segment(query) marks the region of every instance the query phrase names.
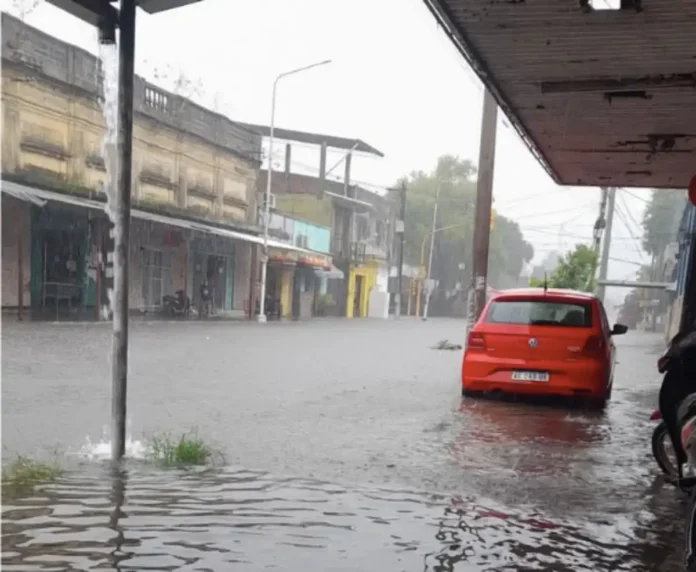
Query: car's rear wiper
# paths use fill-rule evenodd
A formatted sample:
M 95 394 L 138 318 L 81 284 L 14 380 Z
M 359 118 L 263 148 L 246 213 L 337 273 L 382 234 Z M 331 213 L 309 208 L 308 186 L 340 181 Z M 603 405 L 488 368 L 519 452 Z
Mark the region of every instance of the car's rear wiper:
M 529 325 L 554 325 L 552 326 L 560 325 L 560 323 L 556 321 L 552 320 L 532 320 Z

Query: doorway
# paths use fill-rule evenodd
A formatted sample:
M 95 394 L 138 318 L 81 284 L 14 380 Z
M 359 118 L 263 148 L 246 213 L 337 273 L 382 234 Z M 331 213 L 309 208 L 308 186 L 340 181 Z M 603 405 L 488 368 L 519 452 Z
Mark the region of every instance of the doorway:
M 232 309 L 233 303 L 234 278 L 233 273 L 233 260 L 230 256 L 195 252 L 193 258 L 194 269 L 193 276 L 193 300 L 196 305 L 200 302 L 200 292 L 203 281 L 207 282 L 212 301 L 213 310 L 227 311 Z
M 69 312 L 80 308 L 84 300 L 84 293 L 85 260 L 87 248 L 87 234 L 80 230 L 63 230 L 49 229 L 42 232 L 42 260 L 43 264 L 41 301 L 43 310 L 51 309 L 57 313 L 64 306 Z
M 364 283 L 364 277 L 356 274 L 355 279 L 355 284 L 353 302 L 353 317 L 363 317 L 361 313 L 361 302 L 363 293 Z

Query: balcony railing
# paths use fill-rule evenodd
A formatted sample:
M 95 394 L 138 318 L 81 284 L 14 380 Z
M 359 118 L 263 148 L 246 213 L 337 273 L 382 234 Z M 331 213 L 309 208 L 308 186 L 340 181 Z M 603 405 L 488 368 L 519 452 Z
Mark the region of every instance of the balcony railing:
M 350 250 L 350 258 L 352 263 L 361 264 L 365 263 L 366 253 L 366 243 L 362 242 L 352 242 Z

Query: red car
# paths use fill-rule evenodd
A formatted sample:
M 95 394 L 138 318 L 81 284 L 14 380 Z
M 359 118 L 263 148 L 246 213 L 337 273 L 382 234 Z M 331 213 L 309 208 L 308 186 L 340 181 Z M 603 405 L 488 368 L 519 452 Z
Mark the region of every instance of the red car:
M 612 337 L 627 332 L 626 326 L 619 324 L 610 327 L 603 305 L 597 297 L 588 293 L 556 289 L 530 288 L 503 291 L 492 297 L 469 334 L 462 364 L 462 391 L 464 395 L 486 392 L 506 392 L 518 394 L 554 395 L 589 399 L 603 407 L 610 398 L 617 352 Z

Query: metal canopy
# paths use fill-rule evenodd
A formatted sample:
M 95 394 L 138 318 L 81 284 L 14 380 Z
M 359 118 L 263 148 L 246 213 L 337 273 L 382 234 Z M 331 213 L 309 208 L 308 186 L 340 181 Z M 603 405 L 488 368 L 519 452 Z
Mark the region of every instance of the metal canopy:
M 0 192 L 42 207 L 49 201 L 104 212 L 105 203 L 97 200 L 29 187 L 8 181 L 2 180 L 0 184 Z M 261 245 L 265 242 L 262 237 L 240 232 L 186 219 L 164 215 L 136 209 L 131 209 L 131 216 L 137 219 L 218 236 L 229 239 Z M 313 254 L 315 252 L 288 243 L 270 239 L 268 243 L 270 247 L 282 250 Z
M 446 32 L 488 88 L 534 154 L 558 183 L 568 185 L 619 186 L 685 188 L 696 170 L 696 3 L 676 0 L 621 1 L 628 9 L 610 10 L 612 0 L 424 0 Z

